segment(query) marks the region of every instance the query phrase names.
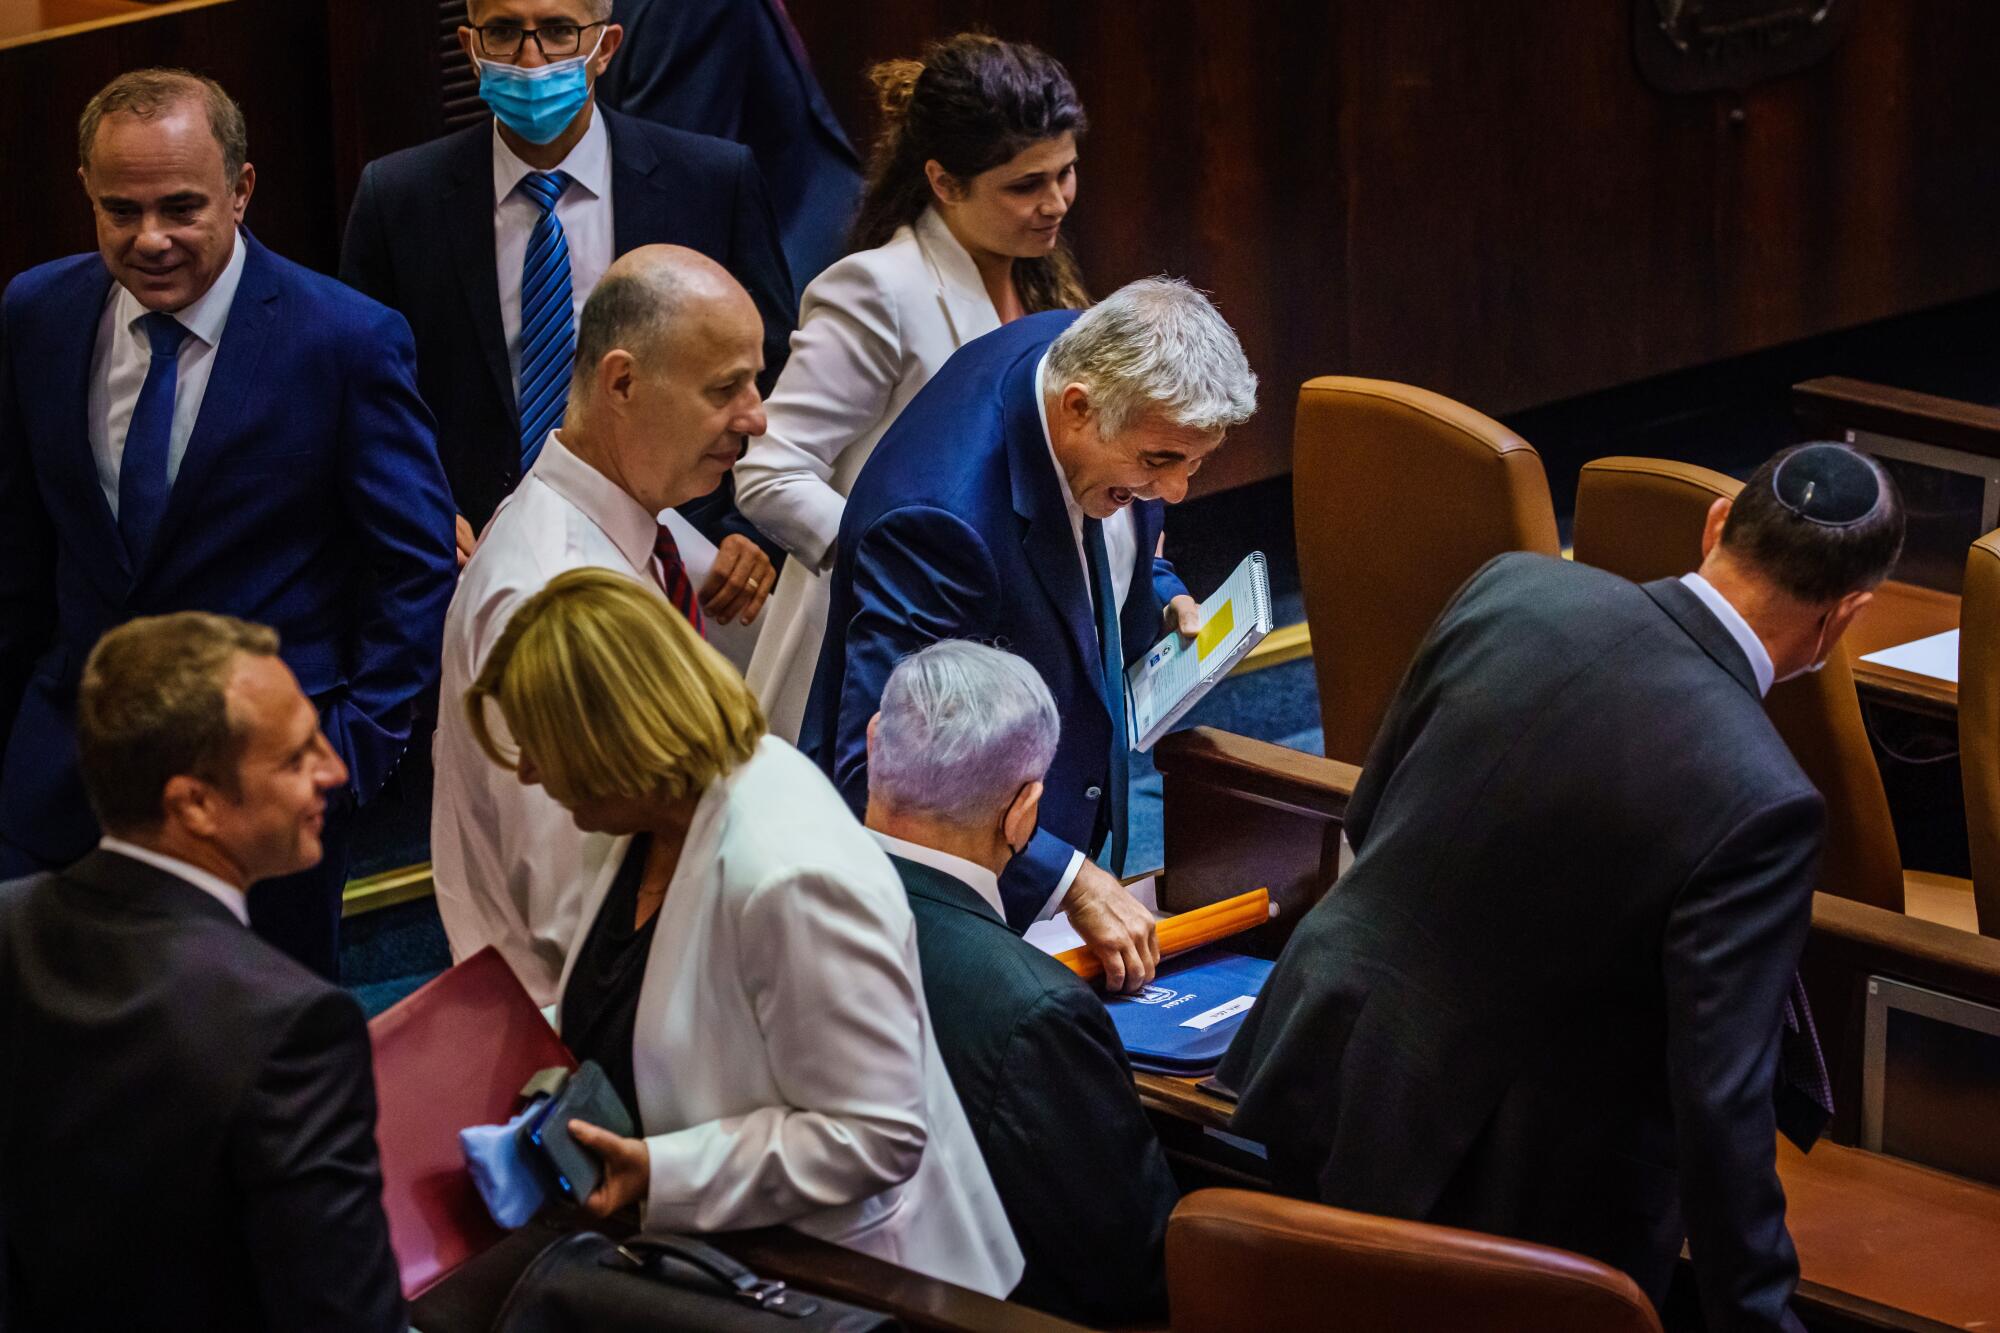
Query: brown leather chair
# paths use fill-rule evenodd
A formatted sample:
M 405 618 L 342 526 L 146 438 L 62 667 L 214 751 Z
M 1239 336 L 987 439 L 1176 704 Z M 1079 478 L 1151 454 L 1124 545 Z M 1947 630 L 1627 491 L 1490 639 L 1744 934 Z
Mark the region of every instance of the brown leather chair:
M 1971 855 L 1977 927 L 1982 934 L 2000 937 L 2000 530 L 1984 535 L 1969 548 L 1962 593 L 1958 717 L 1962 779 Z
M 1819 886 L 1826 893 L 1970 929 L 1969 896 L 1959 880 L 1905 872 L 1880 773 L 1861 715 L 1847 647 L 1839 646 L 1823 670 L 1774 687 L 1767 701 L 1767 711 L 1807 774 L 1828 800 L 1828 824 Z M 1710 469 L 1667 460 L 1615 457 L 1592 461 L 1581 470 L 1574 526 L 1574 558 L 1640 582 L 1687 573 L 1699 565 L 1701 536 L 1709 508 L 1718 497 L 1735 498 L 1741 483 Z
M 1312 633 L 1327 757 L 1360 764 L 1424 633 L 1462 583 L 1490 558 L 1515 549 L 1559 555 L 1558 534 L 1541 459 L 1531 446 L 1494 420 L 1441 395 L 1390 381 L 1324 376 L 1307 382 L 1300 392 L 1294 444 L 1295 527 L 1307 617 Z
M 1387 1219 L 1261 1193 L 1209 1188 L 1186 1196 L 1169 1219 L 1166 1253 L 1172 1333 L 1244 1333 L 1248 1330 L 1339 1328 L 1345 1333 L 1401 1333 L 1414 1329 L 1451 1329 L 1455 1333 L 1659 1333 L 1661 1325 L 1649 1302 L 1629 1277 L 1595 1261 L 1552 1248 L 1423 1223 Z

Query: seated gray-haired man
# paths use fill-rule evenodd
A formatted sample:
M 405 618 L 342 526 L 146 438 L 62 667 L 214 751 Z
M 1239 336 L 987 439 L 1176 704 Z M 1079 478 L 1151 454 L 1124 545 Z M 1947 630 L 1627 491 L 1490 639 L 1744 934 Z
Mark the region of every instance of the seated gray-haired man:
M 1101 1002 L 1072 972 L 1013 933 L 1004 920 L 998 875 L 1035 831 L 1045 773 L 1057 749 L 1060 724 L 1050 692 L 1033 667 L 1019 657 L 969 641 L 949 640 L 924 649 L 895 667 L 868 728 L 869 792 L 866 819 L 903 878 L 915 920 L 926 1001 L 938 1045 L 1027 1262 L 1012 1300 L 1097 1326 L 1156 1317 L 1164 1312 L 1163 1241 L 1179 1191 L 1137 1099 L 1123 1046 Z
M 1031 664 L 1049 689 L 1065 726 L 1047 774 L 1039 828 L 1007 864 L 1000 886 L 1007 921 L 1019 929 L 1060 909 L 1102 960 L 1109 988 L 1132 991 L 1151 979 L 1159 956 L 1151 919 L 1119 884 L 1127 832 L 1126 668 L 1171 627 L 1192 636 L 1199 609 L 1159 550 L 1167 505 L 1185 499 L 1192 476 L 1254 408 L 1256 380 L 1231 329 L 1211 302 L 1185 282 L 1155 277 L 1126 285 L 1086 312 L 1050 311 L 1017 320 L 960 348 L 898 416 L 859 475 L 843 511 L 829 582 L 827 627 L 799 741 L 859 812 L 868 791 L 865 728 L 895 663 L 932 642 L 961 638 L 1006 644 Z

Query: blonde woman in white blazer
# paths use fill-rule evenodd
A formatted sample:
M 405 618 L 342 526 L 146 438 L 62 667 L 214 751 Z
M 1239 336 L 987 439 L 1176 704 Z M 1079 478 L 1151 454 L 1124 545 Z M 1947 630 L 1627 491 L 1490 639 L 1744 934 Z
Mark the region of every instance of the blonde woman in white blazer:
M 573 1120 L 572 1133 L 605 1161 L 604 1180 L 585 1206 L 601 1216 L 641 1203 L 647 1229 L 701 1232 L 781 1224 L 997 1298 L 1012 1292 L 1024 1268 L 1022 1255 L 934 1041 L 921 985 L 913 919 L 897 872 L 812 762 L 764 730 L 754 698 L 722 657 L 643 587 L 604 570 L 564 573 L 517 610 L 464 701 L 476 735 L 491 757 L 547 788 L 585 830 L 625 835 L 610 865 L 588 886 L 580 928 L 564 966 L 557 1025 L 576 1056 L 597 1060 L 636 1112 L 645 1138 L 628 1140 Z M 501 752 L 489 716 L 495 707 L 520 751 Z
M 826 571 L 848 492 L 877 444 L 907 404 L 959 347 L 1021 315 L 1088 302 L 1060 229 L 1075 194 L 1076 138 L 1085 127 L 1082 109 L 1063 66 L 1033 47 L 968 33 L 927 49 L 921 61 L 890 61 L 872 70 L 886 120 L 853 236 L 860 248 L 823 272 L 805 291 L 791 355 L 767 405 L 768 431 L 751 442 L 735 470 L 738 508 L 790 552 L 747 672 L 774 734 L 796 741 L 826 626 Z

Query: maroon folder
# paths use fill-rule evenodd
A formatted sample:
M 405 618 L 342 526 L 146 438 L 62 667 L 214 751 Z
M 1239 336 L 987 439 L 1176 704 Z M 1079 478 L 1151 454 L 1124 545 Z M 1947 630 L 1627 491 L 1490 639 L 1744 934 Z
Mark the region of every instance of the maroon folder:
M 405 1297 L 413 1298 L 504 1236 L 486 1209 L 465 1166 L 457 1132 L 468 1126 L 505 1122 L 515 1111 L 519 1089 L 539 1070 L 557 1065 L 574 1069 L 575 1061 L 498 952 L 489 947 L 449 970 L 375 1018 L 369 1025 L 379 1109 L 378 1134 L 383 1180 L 383 1200 Z

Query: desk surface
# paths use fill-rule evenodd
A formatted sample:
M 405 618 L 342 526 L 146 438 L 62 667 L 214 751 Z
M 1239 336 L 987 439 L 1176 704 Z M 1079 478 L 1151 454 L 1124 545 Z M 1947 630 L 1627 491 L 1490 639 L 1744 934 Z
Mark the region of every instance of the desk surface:
M 1823 1142 L 1808 1156 L 1780 1140 L 1777 1164 L 1788 1202 L 1787 1219 L 1801 1260 L 1800 1309 L 1858 1318 L 1867 1325 L 1909 1330 L 1990 1329 L 2000 1326 L 2000 1190 L 1873 1153 Z M 1207 1128 L 1226 1128 L 1234 1108 L 1230 1102 L 1198 1087 L 1195 1080 L 1140 1073 L 1134 1077 L 1143 1105 L 1159 1114 Z
M 0 0 L 0 49 L 29 44 L 99 28 L 229 2 L 225 0 L 165 0 L 159 3 L 142 3 L 137 0 Z
M 1875 598 L 1856 618 L 1843 640 L 1853 655 L 1853 672 L 1857 687 L 1886 700 L 1921 711 L 1956 719 L 1958 703 L 1957 684 L 1861 660 L 1862 655 L 1958 628 L 1961 598 L 1955 594 L 1890 580 L 1878 589 Z

